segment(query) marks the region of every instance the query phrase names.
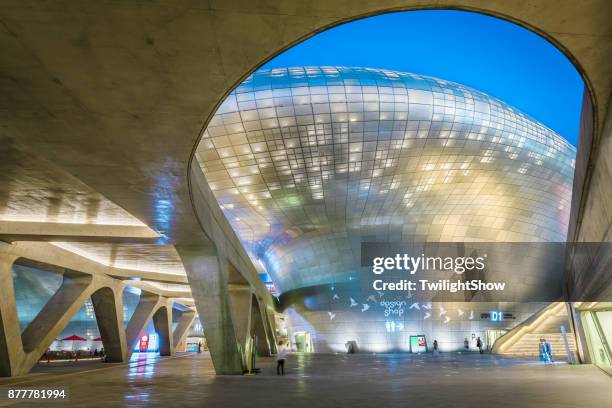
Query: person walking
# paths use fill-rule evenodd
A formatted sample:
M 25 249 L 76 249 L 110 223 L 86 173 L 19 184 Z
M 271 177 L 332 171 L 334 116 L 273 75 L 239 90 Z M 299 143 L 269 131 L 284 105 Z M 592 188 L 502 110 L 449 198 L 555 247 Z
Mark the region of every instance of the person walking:
M 544 340 L 545 339 L 541 338 L 539 340 L 539 351 L 540 361 L 546 363 L 547 359 L 546 353 L 546 349 L 544 344 Z
M 277 365 L 276 369 L 277 371 L 277 375 L 283 375 L 284 377 L 284 369 L 287 353 L 287 351 L 285 347 L 285 343 L 282 341 L 280 341 L 277 348 Z
M 480 354 L 483 354 L 483 345 L 482 341 L 480 337 L 478 337 L 476 341 L 476 345 L 478 349 Z
M 545 339 L 544 340 L 544 348 L 546 356 L 546 362 L 549 363 L 553 363 L 552 352 L 552 347 L 550 343 Z
M 465 351 L 469 351 L 469 342 L 467 338 L 465 338 L 464 343 L 464 347 Z
M 437 340 L 434 340 L 433 345 L 433 354 L 435 355 L 439 354 L 439 348 Z

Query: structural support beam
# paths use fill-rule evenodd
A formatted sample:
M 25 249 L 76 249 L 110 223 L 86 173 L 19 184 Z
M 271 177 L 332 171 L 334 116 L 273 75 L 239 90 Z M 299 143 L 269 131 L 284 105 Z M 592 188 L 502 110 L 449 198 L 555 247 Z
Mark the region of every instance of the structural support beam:
M 182 313 L 177 325 L 173 333 L 173 342 L 175 347 L 183 341 L 187 334 L 189 329 L 195 320 L 196 314 L 195 312 L 190 310 L 191 311 L 186 311 Z
M 278 352 L 277 347 L 276 332 L 276 328 L 275 317 L 274 312 L 270 312 L 266 307 L 265 311 L 266 319 L 266 323 L 268 330 L 270 342 L 271 352 L 274 356 Z
M 172 300 L 150 292 L 142 291 L 140 296 L 140 300 L 128 324 L 126 331 L 126 337 L 128 348 L 127 355 L 129 359 L 139 339 L 140 335 L 144 330 L 152 319 L 155 329 L 160 337 L 160 355 L 165 356 L 169 356 L 174 355 L 174 344 L 172 332 L 172 314 L 173 302 Z
M 152 317 L 155 329 L 159 336 L 159 352 L 161 356 L 170 356 L 174 355 L 174 345 L 172 333 L 172 307 L 162 306 L 157 309 L 157 310 Z
M 27 374 L 38 361 L 49 346 L 64 329 L 90 296 L 91 297 L 98 325 L 109 362 L 120 362 L 127 361 L 139 335 L 152 319 L 156 329 L 160 336 L 160 355 L 174 355 L 175 337 L 180 341 L 195 318 L 195 311 L 185 311 L 174 334 L 172 328 L 172 320 L 173 300 L 147 291 L 142 291 L 140 301 L 126 329 L 124 329 L 123 302 L 123 292 L 125 285 L 122 281 L 94 271 L 76 271 L 68 267 L 88 266 L 88 262 L 71 262 L 69 266 L 64 258 L 58 258 L 58 264 L 49 264 L 44 261 L 49 254 L 28 250 L 17 244 L 0 246 L 0 376 L 18 376 Z M 45 268 L 62 275 L 63 281 L 60 287 L 25 330 L 21 333 L 13 284 L 13 266 L 15 261 L 40 268 Z
M 0 277 L 2 283 L 0 290 L 0 376 L 18 376 L 27 374 L 39 360 L 41 356 L 82 306 L 91 293 L 93 285 L 91 276 L 72 271 L 66 271 L 63 275 L 63 283 L 34 319 L 21 334 L 20 331 L 13 285 L 12 267 L 16 259 L 15 255 L 0 253 Z
M 218 255 L 215 247 L 197 246 L 176 246 L 177 250 L 182 259 L 189 281 L 196 304 L 200 318 L 203 324 L 206 337 L 216 374 L 242 374 L 245 368 L 243 364 L 244 358 L 237 334 L 228 285 L 230 263 L 223 257 Z
M 112 289 L 108 287 L 102 288 L 93 293 L 91 298 L 95 313 L 98 326 L 107 358 L 107 362 L 122 362 L 127 361 L 128 350 L 126 336 L 124 326 L 122 292 L 123 286 L 120 284 L 118 289 Z
M 139 302 L 134 312 L 131 317 L 126 330 L 126 337 L 128 348 L 127 354 L 129 359 L 137 342 L 140 334 L 146 327 L 159 305 L 161 297 L 159 295 L 143 291 L 142 290 Z
M 256 348 L 258 355 L 263 356 L 270 356 L 271 352 L 268 335 L 265 325 L 265 317 L 261 309 L 258 301 L 255 295 L 252 296 L 251 317 L 251 336 L 257 337 Z
M 16 307 L 15 296 L 13 284 L 12 268 L 13 264 L 17 257 L 6 254 L 0 254 L 0 295 L 0 377 L 12 376 L 17 374 L 19 363 L 23 357 L 23 352 L 20 329 Z
M 229 297 L 232 310 L 232 318 L 236 335 L 243 359 L 244 366 L 247 366 L 247 356 L 248 352 L 247 348 L 249 339 L 251 335 L 251 301 L 252 293 L 251 288 L 247 285 L 230 284 L 228 288 Z
M 0 220 L 0 239 L 10 242 L 15 241 L 57 241 L 68 242 L 72 241 L 81 242 L 120 242 L 153 243 L 160 235 L 146 226 L 114 225 L 82 224 L 34 222 L 10 221 L 4 221 Z
M 27 327 L 22 334 L 24 352 L 29 353 L 33 351 L 42 343 L 46 343 L 44 338 L 48 337 L 52 342 L 83 305 L 91 293 L 89 290 L 92 282 L 92 276 L 72 271 L 66 271 L 63 275 L 63 280 L 61 286 Z

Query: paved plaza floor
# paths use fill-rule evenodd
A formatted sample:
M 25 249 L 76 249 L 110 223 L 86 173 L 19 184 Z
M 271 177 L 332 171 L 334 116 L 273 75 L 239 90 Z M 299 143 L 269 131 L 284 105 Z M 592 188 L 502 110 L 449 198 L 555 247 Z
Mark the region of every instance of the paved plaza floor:
M 259 359 L 261 373 L 255 376 L 215 376 L 210 358 L 207 354 L 197 355 L 190 354 L 169 358 L 161 358 L 149 355 L 136 356 L 129 365 L 90 364 L 51 369 L 40 367 L 27 377 L 1 380 L 0 387 L 69 387 L 70 401 L 51 404 L 56 407 L 251 407 L 351 407 L 516 407 L 595 408 L 612 407 L 612 378 L 592 365 L 571 366 L 561 363 L 547 366 L 534 361 L 503 358 L 491 355 L 465 354 L 420 355 L 398 354 L 378 354 L 331 355 L 295 354 L 288 357 L 285 377 L 276 377 L 274 359 Z M 21 402 L 12 406 L 24 407 L 42 405 Z

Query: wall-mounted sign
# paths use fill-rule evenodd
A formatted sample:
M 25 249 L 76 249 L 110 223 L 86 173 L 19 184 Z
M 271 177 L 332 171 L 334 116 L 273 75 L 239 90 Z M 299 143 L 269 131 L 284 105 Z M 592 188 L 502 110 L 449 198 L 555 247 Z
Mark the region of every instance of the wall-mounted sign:
M 146 334 L 140 337 L 139 350 L 141 352 L 146 352 L 148 348 L 149 338 L 150 337 Z
M 140 338 L 137 344 L 135 345 L 134 350 L 136 352 L 155 352 L 159 351 L 159 338 L 157 333 L 144 333 Z
M 482 313 L 481 316 L 481 320 L 489 320 L 489 319 L 494 322 L 502 322 L 500 321 L 515 319 L 515 316 L 511 313 L 506 313 L 499 311 L 492 311 L 488 313 Z
M 410 349 L 411 353 L 423 353 L 427 351 L 427 348 L 425 335 L 418 335 L 414 336 L 410 336 Z

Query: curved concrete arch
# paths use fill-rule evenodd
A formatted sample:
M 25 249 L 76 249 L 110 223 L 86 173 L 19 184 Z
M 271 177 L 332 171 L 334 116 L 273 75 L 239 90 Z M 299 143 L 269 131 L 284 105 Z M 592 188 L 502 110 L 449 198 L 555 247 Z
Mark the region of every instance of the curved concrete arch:
M 290 49 L 325 31 L 332 30 L 340 26 L 371 17 L 394 13 L 427 10 L 450 10 L 472 12 L 504 20 L 512 23 L 537 35 L 544 39 L 563 54 L 572 64 L 583 80 L 586 88 L 586 94 L 593 108 L 591 112 L 593 123 L 597 124 L 597 98 L 592 81 L 580 61 L 569 48 L 564 45 L 555 35 L 529 22 L 525 19 L 490 8 L 477 7 L 470 4 L 479 2 L 459 1 L 454 1 L 431 3 L 420 4 L 417 0 L 414 5 L 404 5 L 366 12 L 345 17 L 321 26 L 282 46 L 247 70 L 231 85 L 207 119 L 201 133 L 206 129 L 208 123 L 221 104 L 233 90 L 241 84 L 245 79 L 262 66 Z M 199 140 L 194 147 L 190 158 L 193 159 Z M 405 3 L 412 3 L 412 0 Z

